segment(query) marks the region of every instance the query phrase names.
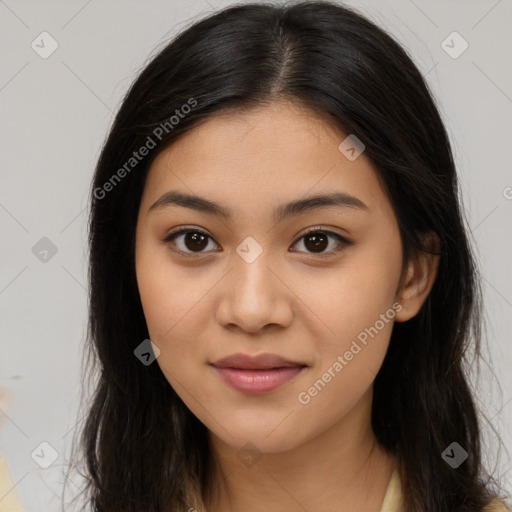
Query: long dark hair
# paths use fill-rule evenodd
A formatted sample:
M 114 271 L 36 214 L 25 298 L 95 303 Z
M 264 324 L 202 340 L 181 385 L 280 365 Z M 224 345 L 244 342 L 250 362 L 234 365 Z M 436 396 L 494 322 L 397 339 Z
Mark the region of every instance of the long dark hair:
M 354 134 L 361 140 L 394 209 L 399 224 L 405 263 L 418 251 L 426 251 L 421 235 L 432 230 L 439 236 L 441 256 L 436 281 L 420 312 L 406 323 L 395 323 L 387 355 L 375 380 L 372 423 L 378 442 L 397 458 L 406 512 L 478 512 L 496 495 L 481 460 L 481 443 L 477 410 L 464 364 L 469 349 L 480 355 L 482 309 L 480 280 L 459 202 L 457 177 L 449 138 L 426 82 L 408 54 L 391 36 L 352 9 L 335 3 L 314 1 L 275 6 L 264 4 L 233 5 L 186 27 L 145 66 L 125 96 L 100 155 L 91 188 L 89 230 L 90 258 L 87 375 L 95 375 L 94 389 L 80 437 L 80 449 L 85 459 L 88 503 L 95 512 L 142 512 L 203 510 L 210 458 L 206 428 L 186 407 L 165 378 L 157 364 L 143 365 L 133 352 L 149 336 L 135 279 L 134 248 L 136 219 L 147 172 L 156 155 L 194 127 L 217 113 L 267 104 L 277 100 L 290 100 L 310 107 L 347 134 Z M 467 460 L 454 470 L 440 455 L 455 441 L 469 454 Z M 145 156 L 133 156 L 144 146 L 150 149 Z

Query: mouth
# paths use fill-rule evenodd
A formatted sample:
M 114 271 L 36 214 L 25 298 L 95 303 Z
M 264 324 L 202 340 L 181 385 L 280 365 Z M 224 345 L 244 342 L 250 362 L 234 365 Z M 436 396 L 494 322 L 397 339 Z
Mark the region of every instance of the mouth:
M 306 364 L 289 360 L 275 354 L 262 354 L 255 356 L 239 353 L 211 363 L 222 379 L 226 383 L 231 387 L 245 394 L 259 394 L 273 391 L 303 373 L 308 366 Z

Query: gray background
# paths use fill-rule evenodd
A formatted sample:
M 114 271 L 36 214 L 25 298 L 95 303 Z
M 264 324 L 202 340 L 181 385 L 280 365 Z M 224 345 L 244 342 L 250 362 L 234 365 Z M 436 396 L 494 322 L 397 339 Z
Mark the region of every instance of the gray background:
M 0 46 L 2 54 L 0 73 L 0 104 L 2 108 L 0 222 L 2 236 L 0 278 L 1 336 L 0 387 L 9 391 L 11 399 L 1 425 L 0 444 L 26 511 L 58 511 L 64 466 L 67 460 L 72 433 L 80 418 L 77 409 L 80 386 L 81 352 L 86 331 L 87 298 L 87 196 L 96 158 L 122 96 L 149 56 L 182 26 L 208 12 L 231 4 L 222 0 L 124 1 L 6 1 L 0 1 Z M 489 423 L 498 429 L 508 450 L 512 444 L 512 344 L 509 337 L 512 326 L 512 229 L 511 115 L 512 107 L 512 0 L 456 1 L 368 0 L 347 2 L 393 33 L 406 47 L 432 87 L 452 140 L 461 182 L 461 192 L 483 276 L 489 350 L 483 353 L 490 364 L 482 370 L 479 395 L 487 417 L 482 428 L 487 440 L 484 450 L 490 465 L 512 493 L 512 462 L 506 451 L 499 460 Z M 43 470 L 30 456 L 43 440 L 51 444 L 59 456 L 49 468 Z M 45 30 L 58 42 L 58 49 L 45 60 L 31 48 Z M 58 250 L 43 263 L 32 250 L 46 236 Z M 451 56 L 441 44 L 455 30 L 470 44 L 464 54 L 452 58 L 462 48 L 460 40 L 448 38 Z M 45 38 L 44 49 L 50 48 L 50 40 Z

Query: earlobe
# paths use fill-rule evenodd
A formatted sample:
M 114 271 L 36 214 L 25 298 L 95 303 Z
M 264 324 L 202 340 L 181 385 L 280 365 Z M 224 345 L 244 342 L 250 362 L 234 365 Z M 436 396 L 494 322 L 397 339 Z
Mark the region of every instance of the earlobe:
M 400 322 L 404 322 L 414 317 L 420 310 L 428 296 L 432 288 L 436 278 L 440 259 L 440 244 L 438 236 L 433 232 L 428 232 L 423 237 L 423 244 L 425 251 L 418 252 L 408 263 L 402 283 L 401 289 L 397 293 L 396 299 L 403 308 L 395 314 L 395 321 Z

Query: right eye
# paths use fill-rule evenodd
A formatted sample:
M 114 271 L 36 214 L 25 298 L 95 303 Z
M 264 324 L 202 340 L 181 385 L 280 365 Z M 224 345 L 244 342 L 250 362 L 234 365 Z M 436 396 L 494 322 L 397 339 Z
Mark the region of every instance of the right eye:
M 208 234 L 201 230 L 194 228 L 183 229 L 172 232 L 163 240 L 170 245 L 172 250 L 188 255 L 199 254 L 206 251 L 202 250 L 208 246 L 208 239 L 214 240 Z M 173 248 L 177 245 L 177 249 Z

